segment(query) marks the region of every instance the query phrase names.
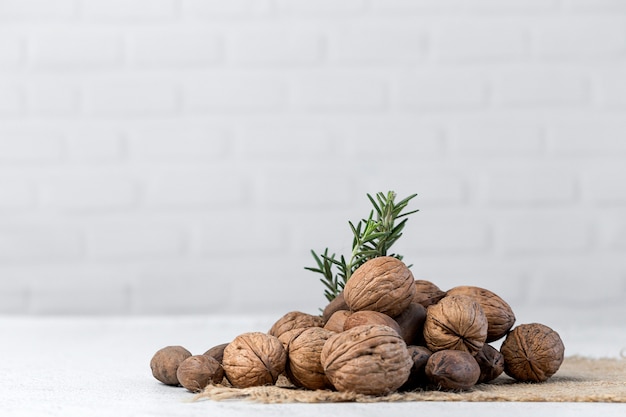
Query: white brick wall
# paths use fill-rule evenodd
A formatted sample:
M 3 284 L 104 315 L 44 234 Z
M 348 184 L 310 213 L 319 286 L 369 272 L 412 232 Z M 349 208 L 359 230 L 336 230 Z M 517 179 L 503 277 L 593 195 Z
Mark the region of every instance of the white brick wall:
M 282 313 L 294 309 L 315 312 L 324 302 L 318 276 L 302 268 L 313 264 L 309 249 L 348 253 L 351 239 L 347 222 L 365 217 L 370 209 L 365 194 L 394 189 L 402 196 L 419 193 L 410 206 L 421 210 L 411 218 L 398 248 L 419 278 L 430 279 L 445 288 L 468 283 L 494 289 L 518 308 L 532 308 L 551 302 L 561 308 L 624 306 L 626 284 L 626 1 L 598 0 L 4 0 L 0 2 L 0 313 L 18 314 Z

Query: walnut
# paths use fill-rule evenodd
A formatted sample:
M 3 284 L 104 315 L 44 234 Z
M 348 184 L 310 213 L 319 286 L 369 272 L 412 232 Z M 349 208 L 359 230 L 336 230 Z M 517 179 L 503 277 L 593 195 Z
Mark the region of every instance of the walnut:
M 396 258 L 388 256 L 383 256 L 368 260 L 354 272 L 344 287 L 344 297 L 347 304 L 352 311 L 367 310 L 379 311 L 393 317 L 401 313 L 411 302 L 415 293 L 414 279 L 412 273 L 404 263 Z
M 224 349 L 223 365 L 228 381 L 236 388 L 275 384 L 279 375 L 283 373 L 286 361 L 286 352 L 278 338 L 261 332 L 249 332 L 238 336 Z
M 412 390 L 426 385 L 428 381 L 425 372 L 426 363 L 432 354 L 430 350 L 422 346 L 408 346 L 407 349 L 413 361 L 413 365 L 411 369 L 410 375 L 406 383 L 401 388 L 401 390 Z
M 480 376 L 480 367 L 472 355 L 465 351 L 455 350 L 442 350 L 432 354 L 428 360 L 425 370 L 426 375 L 431 383 L 443 390 L 467 390 L 476 384 Z
M 342 310 L 350 310 L 345 301 L 344 295 L 342 291 L 332 300 L 327 304 L 323 311 L 322 316 L 324 322 L 327 322 L 332 315 L 337 311 Z
M 338 333 L 344 331 L 344 324 L 346 320 L 352 313 L 348 310 L 336 310 L 330 317 L 326 322 L 324 329 Z
M 267 334 L 278 337 L 286 331 L 298 328 L 321 327 L 324 325 L 324 321 L 321 317 L 297 311 L 293 311 L 284 315 L 278 320 L 273 325 Z
M 223 344 L 217 345 L 211 348 L 202 354 L 204 355 L 212 357 L 218 361 L 221 364 L 223 360 L 223 354 L 224 350 L 228 344 L 229 343 L 225 343 Z
M 308 329 L 309 328 L 297 328 L 295 329 L 289 330 L 281 334 L 278 338 L 281 342 L 286 352 L 287 350 L 290 342 L 304 331 Z
M 474 355 L 482 348 L 486 340 L 488 323 L 480 305 L 470 297 L 463 295 L 453 295 L 442 298 L 438 303 L 428 307 L 426 320 L 424 326 L 424 337 L 428 348 L 434 352 L 446 349 L 453 349 L 466 351 Z
M 400 334 L 408 345 L 424 345 L 423 332 L 424 323 L 426 318 L 426 308 L 420 304 L 412 301 L 405 310 L 393 319 L 398 323 L 400 330 Z
M 481 371 L 478 383 L 485 383 L 493 380 L 503 373 L 504 367 L 504 359 L 502 354 L 495 348 L 489 344 L 485 343 L 480 351 L 475 355 L 475 359 L 480 367 Z
M 321 352 L 326 340 L 335 333 L 318 327 L 312 327 L 304 330 L 291 339 L 288 345 L 287 352 L 287 360 L 285 372 L 290 381 L 296 386 L 314 390 L 317 389 L 331 389 L 332 387 L 325 373 L 321 363 Z
M 364 310 L 355 312 L 346 318 L 343 329 L 344 331 L 360 325 L 375 324 L 385 325 L 392 328 L 400 335 L 400 328 L 397 322 L 386 314 L 375 311 Z
M 179 366 L 183 361 L 192 355 L 188 350 L 181 346 L 167 346 L 157 351 L 152 358 L 150 362 L 150 366 L 154 377 L 161 382 L 167 385 L 180 385 L 176 374 Z
M 558 333 L 549 327 L 538 323 L 519 325 L 508 334 L 501 347 L 501 352 L 504 357 L 504 372 L 518 381 L 527 382 L 542 382 L 547 380 L 558 370 L 564 359 L 564 345 Z
M 447 295 L 455 295 L 459 294 L 469 296 L 479 303 L 484 312 L 488 322 L 487 343 L 495 341 L 505 336 L 512 327 L 516 318 L 510 306 L 501 298 L 492 291 L 478 287 L 472 286 L 459 286 L 448 290 Z
M 407 381 L 413 364 L 405 343 L 395 330 L 383 325 L 366 325 L 355 327 L 346 331 L 332 335 L 325 343 L 321 353 L 321 361 L 325 372 L 329 380 L 338 391 L 349 391 L 369 395 L 384 395 L 396 390 Z
M 431 282 L 426 280 L 415 280 L 414 284 L 416 288 L 415 294 L 412 300 L 426 307 L 436 303 L 446 295 L 446 292 L 441 290 L 440 288 Z
M 177 377 L 181 385 L 191 392 L 197 392 L 202 390 L 211 383 L 220 383 L 224 376 L 224 371 L 222 367 L 216 359 L 210 356 L 204 355 L 195 355 L 189 357 L 182 362 L 178 368 L 177 373 Z

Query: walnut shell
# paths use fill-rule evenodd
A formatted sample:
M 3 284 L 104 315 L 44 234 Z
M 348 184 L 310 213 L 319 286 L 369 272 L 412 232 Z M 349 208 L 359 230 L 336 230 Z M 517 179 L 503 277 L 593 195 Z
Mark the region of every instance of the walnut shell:
M 393 317 L 401 313 L 411 302 L 415 293 L 414 277 L 408 267 L 401 261 L 396 258 L 388 256 L 383 256 L 368 260 L 358 268 L 354 272 L 344 287 L 344 297 L 347 305 L 352 311 L 369 310 L 378 311 Z
M 431 282 L 426 280 L 415 280 L 414 284 L 416 288 L 416 292 L 412 300 L 426 307 L 427 307 L 438 302 L 446 295 L 446 292 L 441 290 L 438 286 Z
M 216 359 L 207 355 L 195 355 L 189 357 L 182 362 L 178 368 L 177 373 L 177 377 L 181 385 L 191 392 L 199 392 L 212 382 L 219 383 L 223 380 L 224 375 L 224 371 L 222 367 Z
M 325 372 L 329 380 L 338 391 L 349 391 L 369 395 L 384 395 L 396 390 L 407 381 L 413 364 L 405 343 L 395 330 L 383 325 L 365 325 L 352 328 L 346 331 L 332 335 L 325 343 L 321 353 L 321 361 Z
M 485 383 L 493 380 L 502 374 L 504 370 L 504 359 L 502 354 L 495 348 L 489 344 L 485 343 L 480 351 L 475 355 L 475 359 L 480 367 L 481 371 L 478 383 Z
M 564 359 L 564 345 L 558 333 L 549 327 L 538 323 L 519 325 L 508 334 L 501 347 L 501 352 L 504 357 L 504 372 L 518 381 L 527 382 L 542 382 L 547 380 L 558 370 Z
M 150 362 L 150 366 L 154 377 L 161 382 L 167 385 L 180 385 L 177 376 L 177 370 L 180 364 L 186 359 L 192 355 L 188 350 L 181 346 L 167 346 L 157 351 L 152 358 Z
M 332 300 L 327 304 L 323 311 L 322 316 L 324 322 L 327 322 L 332 315 L 337 311 L 342 310 L 350 310 L 345 301 L 344 295 L 342 291 Z
M 465 351 L 455 350 L 442 350 L 432 354 L 428 360 L 425 370 L 426 375 L 430 381 L 440 389 L 445 390 L 467 390 L 476 384 L 480 376 L 480 367 L 472 355 Z
M 376 324 L 385 325 L 392 328 L 400 335 L 400 328 L 397 322 L 386 314 L 375 311 L 364 310 L 355 312 L 348 316 L 345 321 L 343 331 L 348 330 L 351 328 L 361 325 Z
M 332 331 L 338 333 L 344 331 L 344 326 L 346 319 L 353 313 L 348 310 L 338 310 L 334 312 L 326 322 L 323 328 L 327 330 Z
M 442 298 L 438 303 L 428 307 L 426 320 L 424 326 L 424 337 L 428 348 L 434 352 L 446 349 L 464 350 L 474 355 L 482 348 L 486 340 L 488 323 L 480 305 L 470 297 L 463 295 L 452 295 Z
M 297 311 L 293 311 L 283 315 L 280 319 L 276 321 L 268 332 L 268 334 L 273 336 L 278 337 L 283 333 L 290 330 L 298 328 L 319 327 L 323 327 L 324 321 L 321 317 Z
M 234 387 L 239 388 L 275 384 L 279 375 L 284 372 L 286 360 L 286 352 L 280 340 L 273 336 L 259 332 L 249 332 L 238 336 L 224 349 L 223 366 L 227 378 Z
M 224 350 L 228 344 L 229 343 L 225 343 L 223 344 L 217 345 L 211 348 L 202 354 L 204 355 L 212 357 L 218 361 L 221 364 L 223 360 L 223 354 Z
M 447 295 L 454 295 L 458 294 L 470 296 L 479 303 L 484 312 L 488 322 L 487 338 L 486 343 L 495 341 L 505 336 L 515 323 L 516 318 L 510 306 L 500 297 L 491 291 L 483 288 L 472 286 L 459 286 L 448 290 Z
M 423 346 L 425 343 L 423 337 L 423 329 L 426 318 L 426 308 L 422 305 L 412 301 L 407 308 L 399 315 L 394 318 L 394 319 L 398 324 L 400 328 L 400 334 L 408 345 L 419 345 Z
M 425 386 L 428 382 L 425 371 L 426 364 L 432 353 L 430 350 L 423 346 L 413 346 L 415 345 L 406 347 L 413 361 L 413 365 L 411 369 L 410 375 L 406 383 L 401 388 L 401 390 L 413 390 L 419 387 Z
M 296 386 L 314 390 L 319 389 L 331 389 L 332 385 L 329 381 L 325 373 L 321 363 L 321 352 L 324 345 L 328 338 L 335 333 L 318 327 L 311 327 L 303 331 L 291 339 L 288 345 L 287 352 L 287 360 L 285 372 L 290 381 Z

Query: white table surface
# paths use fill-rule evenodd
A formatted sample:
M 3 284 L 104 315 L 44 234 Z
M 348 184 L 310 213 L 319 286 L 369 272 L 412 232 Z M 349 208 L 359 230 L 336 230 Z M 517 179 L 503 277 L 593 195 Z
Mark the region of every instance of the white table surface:
M 324 415 L 345 416 L 448 416 L 471 415 L 507 417 L 532 415 L 571 416 L 583 415 L 626 416 L 626 404 L 554 403 L 499 403 L 439 402 L 352 404 L 259 404 L 242 401 L 191 401 L 193 395 L 182 388 L 165 386 L 153 379 L 148 363 L 155 351 L 167 345 L 183 345 L 195 354 L 200 354 L 212 346 L 232 340 L 236 335 L 249 331 L 266 331 L 278 317 L 171 316 L 167 317 L 0 317 L 0 417 L 75 416 L 147 416 L 193 417 L 198 416 L 316 416 Z M 626 316 L 620 311 L 598 317 L 581 313 L 552 311 L 547 313 L 549 320 L 541 321 L 558 331 L 565 343 L 567 355 L 581 355 L 593 357 L 618 357 L 626 354 Z M 542 314 L 528 311 L 523 322 L 538 321 Z

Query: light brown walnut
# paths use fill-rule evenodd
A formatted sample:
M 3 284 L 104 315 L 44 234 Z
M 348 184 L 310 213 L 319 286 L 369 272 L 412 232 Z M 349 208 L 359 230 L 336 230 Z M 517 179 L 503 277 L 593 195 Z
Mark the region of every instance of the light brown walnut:
M 343 331 L 362 325 L 370 325 L 376 324 L 385 325 L 392 328 L 399 334 L 402 332 L 397 322 L 386 314 L 375 311 L 364 310 L 355 312 L 348 316 L 345 321 Z
M 441 290 L 438 286 L 431 282 L 426 280 L 415 280 L 414 284 L 416 288 L 415 294 L 412 300 L 422 305 L 426 308 L 433 304 L 435 304 L 445 296 L 446 292 Z
M 292 311 L 284 315 L 273 324 L 268 333 L 273 336 L 278 337 L 283 333 L 287 331 L 299 328 L 319 327 L 323 327 L 324 321 L 322 317 L 298 311 Z
M 223 362 L 222 364 L 228 380 L 234 387 L 239 388 L 275 384 L 279 375 L 284 372 L 287 356 L 282 343 L 278 338 L 261 332 L 249 332 L 237 336 L 224 350 Z
M 218 383 L 222 382 L 224 375 L 224 370 L 218 361 L 213 357 L 206 355 L 194 355 L 184 360 L 177 369 L 177 377 L 181 385 L 191 392 L 198 392 L 202 390 L 211 383 Z
M 290 340 L 287 349 L 287 360 L 285 372 L 290 381 L 296 386 L 313 390 L 320 389 L 331 389 L 332 385 L 329 381 L 325 373 L 321 363 L 321 352 L 325 342 L 335 333 L 328 330 L 317 327 L 312 327 L 302 331 Z

